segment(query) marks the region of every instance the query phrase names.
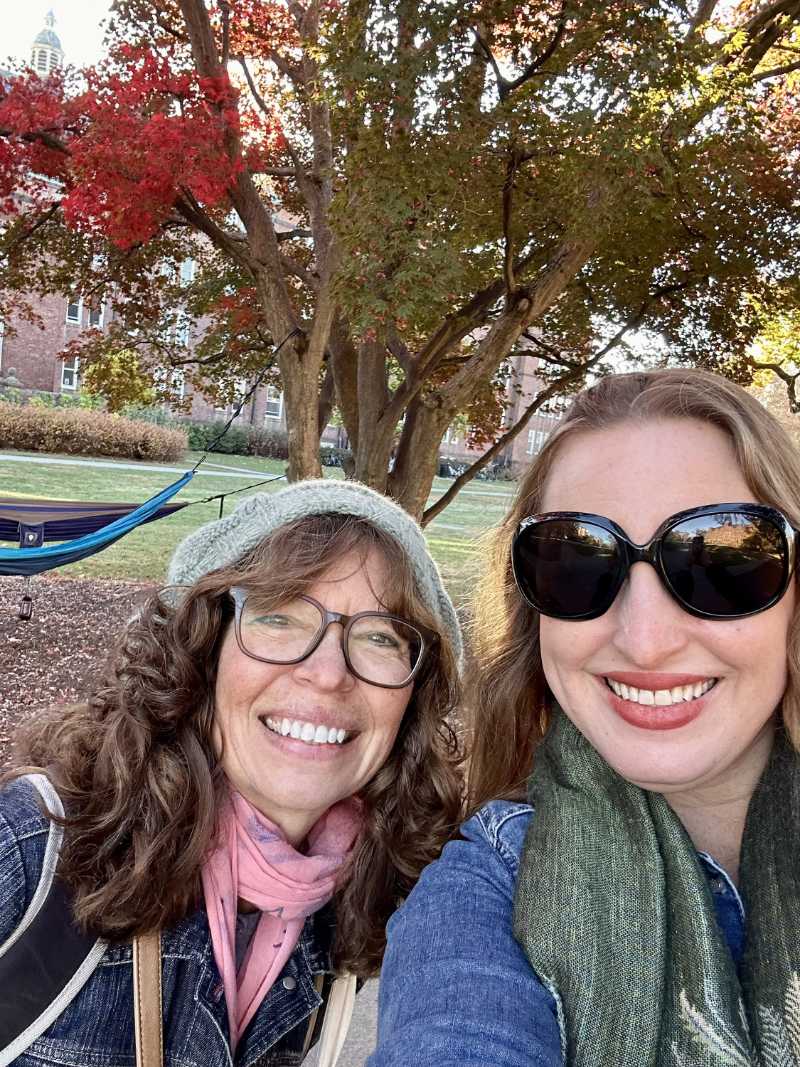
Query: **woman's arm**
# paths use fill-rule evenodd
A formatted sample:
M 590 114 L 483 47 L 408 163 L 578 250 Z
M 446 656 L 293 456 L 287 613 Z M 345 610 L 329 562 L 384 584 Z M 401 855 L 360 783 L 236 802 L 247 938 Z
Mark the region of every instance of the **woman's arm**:
M 38 883 L 49 824 L 38 807 L 38 794 L 33 786 L 22 780 L 14 780 L 0 791 L 0 946 L 4 943 L 19 924 Z
M 414 891 L 389 923 L 389 944 L 380 982 L 378 1048 L 368 1062 L 370 1067 L 406 1067 L 410 1063 L 440 1067 L 561 1067 L 560 1039 L 552 999 L 535 976 L 512 933 L 513 892 L 520 850 L 531 814 L 527 805 L 491 804 L 463 827 L 464 839 L 448 843 L 440 860 L 427 867 Z

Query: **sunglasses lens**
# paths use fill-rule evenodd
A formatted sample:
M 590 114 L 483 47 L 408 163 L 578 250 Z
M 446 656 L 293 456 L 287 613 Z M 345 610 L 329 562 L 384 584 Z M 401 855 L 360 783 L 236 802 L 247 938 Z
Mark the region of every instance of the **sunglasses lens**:
M 542 614 L 563 618 L 590 618 L 601 614 L 609 608 L 620 586 L 624 561 L 618 544 L 610 532 L 591 523 L 574 520 L 549 519 L 527 525 L 515 538 L 512 555 L 515 578 L 522 595 Z
M 666 577 L 675 594 L 690 608 L 705 614 L 731 617 L 742 616 L 762 610 L 778 597 L 786 582 L 788 559 L 787 545 L 782 530 L 767 518 L 742 512 L 723 512 L 689 519 L 668 530 L 662 539 L 661 558 Z

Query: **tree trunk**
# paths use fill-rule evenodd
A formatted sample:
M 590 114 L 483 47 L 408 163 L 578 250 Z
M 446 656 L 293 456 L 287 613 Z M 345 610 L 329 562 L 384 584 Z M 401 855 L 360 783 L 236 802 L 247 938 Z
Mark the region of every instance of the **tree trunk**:
M 358 444 L 354 454 L 356 479 L 383 493 L 387 491 L 388 470 L 395 429 L 395 423 L 386 417 L 386 411 L 389 401 L 385 346 L 375 341 L 367 341 L 360 346 L 357 370 L 358 410 Z
M 438 467 L 438 455 L 441 438 L 450 420 L 437 408 L 432 408 L 417 397 L 408 408 L 397 452 L 394 468 L 388 479 L 388 493 L 403 507 L 419 521 L 422 517 Z
M 318 478 L 322 476 L 319 452 L 320 437 L 318 415 L 319 390 L 317 377 L 309 374 L 303 365 L 303 359 L 293 350 L 286 359 L 280 359 L 286 416 L 289 459 L 287 473 L 289 482 L 312 478 Z

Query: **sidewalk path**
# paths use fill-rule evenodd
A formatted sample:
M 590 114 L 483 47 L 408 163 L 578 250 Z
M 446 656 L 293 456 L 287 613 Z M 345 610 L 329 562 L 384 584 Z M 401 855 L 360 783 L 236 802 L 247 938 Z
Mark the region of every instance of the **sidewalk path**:
M 85 466 L 96 468 L 122 469 L 143 472 L 157 472 L 183 474 L 191 464 L 183 467 L 163 466 L 144 463 L 133 463 L 119 462 L 112 460 L 76 459 L 4 454 L 0 454 L 0 462 L 17 462 L 50 466 L 54 465 Z M 226 467 L 222 469 L 211 469 L 204 464 L 195 474 L 204 476 L 251 478 L 255 476 L 264 479 L 281 477 L 268 472 Z
M 109 460 L 56 458 L 44 456 L 0 454 L 0 462 L 19 462 L 46 465 L 63 465 L 132 470 L 142 472 L 158 472 L 184 474 L 189 465 L 184 467 L 162 466 L 143 463 L 128 463 Z M 262 471 L 235 468 L 219 465 L 213 469 L 207 464 L 203 464 L 195 474 L 218 477 L 276 479 L 281 476 Z M 512 499 L 512 492 L 484 489 L 461 489 L 458 496 L 479 496 L 497 499 Z M 441 529 L 460 530 L 464 527 L 444 524 L 437 521 L 437 526 Z

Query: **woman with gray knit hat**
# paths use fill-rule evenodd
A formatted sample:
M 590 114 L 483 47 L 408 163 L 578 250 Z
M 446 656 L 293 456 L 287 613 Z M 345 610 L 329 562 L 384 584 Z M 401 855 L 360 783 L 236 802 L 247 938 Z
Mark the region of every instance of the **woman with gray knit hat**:
M 377 973 L 384 949 L 386 920 L 458 824 L 461 794 L 458 752 L 447 718 L 458 700 L 458 667 L 462 651 L 458 620 L 418 525 L 396 505 L 360 484 L 315 481 L 249 497 L 228 517 L 201 527 L 179 546 L 170 565 L 167 591 L 153 597 L 124 632 L 102 683 L 87 703 L 30 725 L 18 742 L 19 766 L 0 794 L 0 1064 L 60 1064 L 282 1067 L 299 1063 L 319 1037 L 321 1061 L 335 1063 L 357 979 Z

